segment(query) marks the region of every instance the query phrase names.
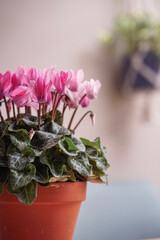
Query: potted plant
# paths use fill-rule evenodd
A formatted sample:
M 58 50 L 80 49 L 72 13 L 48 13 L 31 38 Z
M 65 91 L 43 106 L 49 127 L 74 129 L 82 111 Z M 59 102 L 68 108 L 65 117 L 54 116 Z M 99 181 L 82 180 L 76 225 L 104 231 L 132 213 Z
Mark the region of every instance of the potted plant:
M 86 115 L 90 116 L 94 125 L 94 115 L 92 111 L 87 111 L 82 117 L 76 125 L 72 127 L 74 118 L 79 106 L 88 107 L 91 99 L 96 99 L 101 85 L 98 80 L 83 81 L 84 75 L 82 70 L 78 70 L 75 74 L 72 70 L 68 71 L 60 71 L 54 67 L 47 68 L 42 72 L 35 68 L 28 68 L 18 67 L 13 74 L 9 70 L 4 74 L 0 74 L 0 102 L 1 106 L 0 113 L 0 207 L 0 239 L 4 240 L 15 239 L 19 239 L 58 240 L 62 239 L 67 240 L 72 239 L 73 233 L 81 202 L 85 200 L 86 186 L 86 181 L 101 182 L 107 182 L 106 170 L 109 166 L 105 156 L 106 152 L 105 147 L 101 147 L 100 138 L 98 138 L 93 141 L 83 138 L 76 137 L 75 131 Z M 67 127 L 64 127 L 64 115 L 67 108 L 73 110 Z M 2 109 L 4 104 L 7 118 L 5 119 Z M 61 112 L 57 109 L 61 107 Z
M 123 14 L 118 17 L 114 23 L 113 28 L 111 32 L 105 32 L 101 34 L 101 39 L 105 44 L 114 46 L 114 49 L 120 53 L 121 57 L 121 67 L 122 79 L 119 78 L 118 81 L 120 89 L 131 90 L 135 90 L 154 89 L 160 86 L 159 76 L 160 58 L 160 40 L 159 42 L 160 34 L 160 21 L 153 16 L 149 14 L 142 14 L 140 15 L 136 14 L 132 15 L 128 14 Z

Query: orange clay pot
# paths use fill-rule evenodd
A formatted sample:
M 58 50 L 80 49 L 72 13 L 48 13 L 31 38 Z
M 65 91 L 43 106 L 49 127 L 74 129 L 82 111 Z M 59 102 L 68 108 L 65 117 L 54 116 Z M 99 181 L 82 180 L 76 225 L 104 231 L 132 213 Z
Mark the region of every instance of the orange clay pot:
M 59 183 L 55 182 L 57 183 L 53 183 L 48 187 L 44 187 L 38 186 L 38 192 L 36 201 L 30 206 L 26 206 L 19 202 L 16 196 L 10 194 L 5 190 L 3 194 L 0 197 L 0 240 L 72 240 L 73 235 L 76 222 L 81 204 L 81 202 L 85 200 L 86 194 L 86 182 L 63 182 Z

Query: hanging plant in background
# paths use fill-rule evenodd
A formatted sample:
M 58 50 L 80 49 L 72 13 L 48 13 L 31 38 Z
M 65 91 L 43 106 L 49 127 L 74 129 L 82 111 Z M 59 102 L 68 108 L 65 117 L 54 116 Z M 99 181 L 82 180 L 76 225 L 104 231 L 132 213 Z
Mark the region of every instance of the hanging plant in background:
M 44 187 L 50 185 L 50 182 L 63 181 L 84 181 L 107 182 L 106 170 L 109 166 L 105 156 L 106 152 L 105 148 L 100 145 L 100 137 L 93 141 L 88 140 L 84 138 L 77 138 L 74 132 L 86 115 L 90 116 L 94 125 L 94 115 L 92 111 L 87 111 L 82 117 L 76 125 L 72 127 L 74 118 L 79 106 L 88 107 L 92 99 L 96 99 L 101 85 L 98 80 L 83 81 L 84 76 L 82 70 L 78 70 L 75 74 L 73 71 L 60 71 L 55 68 L 48 68 L 43 72 L 35 68 L 29 68 L 18 67 L 13 74 L 9 71 L 4 74 L 0 74 L 0 104 L 5 106 L 8 119 L 4 119 L 2 108 L 0 110 L 0 194 L 2 194 L 5 185 L 9 193 L 16 194 L 20 202 L 29 205 L 36 199 L 37 193 L 37 183 Z M 67 108 L 73 109 L 69 123 L 67 128 L 64 127 L 64 115 Z M 33 116 L 33 109 L 37 111 L 37 116 Z M 63 105 L 61 113 L 58 109 L 60 105 Z
M 101 40 L 108 45 L 112 45 L 116 46 L 118 42 L 120 47 L 122 47 L 124 52 L 122 62 L 122 84 L 121 88 L 133 90 L 148 89 L 154 89 L 160 86 L 159 74 L 160 60 L 160 21 L 153 16 L 148 14 L 136 15 L 129 15 L 125 14 L 118 17 L 115 22 L 113 28 L 112 32 L 104 32 L 101 36 Z

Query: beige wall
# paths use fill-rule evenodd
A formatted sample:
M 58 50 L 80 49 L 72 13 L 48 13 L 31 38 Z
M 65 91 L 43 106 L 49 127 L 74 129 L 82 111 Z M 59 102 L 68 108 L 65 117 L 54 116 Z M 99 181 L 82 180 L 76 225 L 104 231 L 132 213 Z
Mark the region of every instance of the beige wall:
M 108 152 L 108 158 L 111 165 L 109 172 L 109 179 L 120 178 L 147 178 L 160 184 L 160 121 L 158 121 L 160 108 L 159 93 L 149 97 L 144 94 L 138 94 L 124 99 L 120 97 L 113 91 L 111 82 L 113 81 L 111 72 L 112 66 L 111 56 L 106 55 L 106 50 L 99 41 L 97 37 L 98 32 L 106 27 L 110 28 L 113 18 L 118 12 L 123 10 L 123 3 L 126 1 L 114 0 L 47 0 L 0 0 L 0 71 L 13 70 L 19 65 L 30 67 L 35 66 L 42 69 L 47 66 L 56 64 L 59 68 L 76 70 L 80 68 L 84 69 L 86 79 L 92 78 L 99 79 L 102 83 L 102 88 L 98 100 L 92 103 L 91 108 L 96 114 L 96 127 L 93 129 L 88 118 L 76 133 L 79 135 L 93 139 L 97 136 L 101 136 L 103 144 L 107 146 Z M 153 115 L 149 114 L 149 119 L 145 118 L 145 103 L 148 98 L 154 107 L 149 109 L 153 112 Z M 81 109 L 78 114 L 77 119 L 82 113 Z M 157 8 L 158 1 L 154 1 Z

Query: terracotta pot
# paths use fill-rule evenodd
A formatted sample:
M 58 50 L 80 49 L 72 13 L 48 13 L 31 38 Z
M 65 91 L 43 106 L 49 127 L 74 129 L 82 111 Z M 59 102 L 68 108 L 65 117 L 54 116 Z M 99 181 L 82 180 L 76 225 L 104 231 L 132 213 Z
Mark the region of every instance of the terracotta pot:
M 38 195 L 36 201 L 30 206 L 26 206 L 19 202 L 15 195 L 8 194 L 6 190 L 4 192 L 0 197 L 0 240 L 66 240 L 71 240 L 73 236 L 75 226 L 81 204 L 81 202 L 85 200 L 86 194 L 86 182 L 65 182 L 63 183 L 52 183 L 50 187 L 45 187 L 38 186 Z

